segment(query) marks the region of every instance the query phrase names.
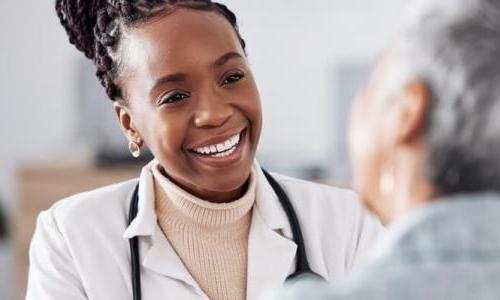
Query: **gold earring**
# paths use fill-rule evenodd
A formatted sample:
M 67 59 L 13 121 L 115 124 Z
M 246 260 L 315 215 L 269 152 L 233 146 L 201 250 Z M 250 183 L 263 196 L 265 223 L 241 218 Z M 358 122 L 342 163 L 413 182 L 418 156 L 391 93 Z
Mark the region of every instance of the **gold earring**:
M 141 149 L 137 142 L 131 141 L 129 141 L 128 146 L 129 150 L 131 154 L 134 158 L 138 158 L 141 154 Z

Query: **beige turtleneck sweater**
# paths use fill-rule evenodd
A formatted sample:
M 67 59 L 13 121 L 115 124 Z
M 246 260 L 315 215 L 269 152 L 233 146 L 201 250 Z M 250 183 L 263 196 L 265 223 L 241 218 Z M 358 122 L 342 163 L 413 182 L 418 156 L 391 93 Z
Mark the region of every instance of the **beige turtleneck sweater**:
M 179 187 L 162 174 L 160 165 L 156 164 L 152 167 L 155 180 L 155 202 L 158 222 L 165 235 L 181 259 L 192 276 L 210 299 L 246 299 L 247 273 L 247 255 L 248 237 L 251 218 L 251 209 L 255 201 L 255 193 L 256 181 L 254 169 L 251 173 L 247 191 L 241 198 L 229 203 L 212 203 L 193 196 Z

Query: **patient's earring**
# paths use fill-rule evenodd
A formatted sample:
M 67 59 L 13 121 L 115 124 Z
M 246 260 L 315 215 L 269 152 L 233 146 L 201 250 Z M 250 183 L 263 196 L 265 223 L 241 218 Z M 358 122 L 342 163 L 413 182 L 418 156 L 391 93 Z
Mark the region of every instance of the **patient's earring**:
M 134 158 L 138 158 L 141 154 L 141 150 L 139 144 L 133 141 L 129 141 L 128 146 L 129 150 L 131 154 Z

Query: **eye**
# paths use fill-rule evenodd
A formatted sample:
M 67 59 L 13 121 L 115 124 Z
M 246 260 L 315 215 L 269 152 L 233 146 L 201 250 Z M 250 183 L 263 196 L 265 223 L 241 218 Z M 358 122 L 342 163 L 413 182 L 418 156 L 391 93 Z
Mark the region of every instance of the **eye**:
M 234 73 L 225 77 L 222 83 L 222 85 L 226 85 L 234 83 L 240 81 L 243 77 L 244 79 L 244 74 L 242 73 Z
M 162 95 L 159 99 L 158 104 L 160 105 L 167 104 L 171 104 L 179 102 L 189 97 L 190 96 L 186 93 L 180 92 L 172 92 Z

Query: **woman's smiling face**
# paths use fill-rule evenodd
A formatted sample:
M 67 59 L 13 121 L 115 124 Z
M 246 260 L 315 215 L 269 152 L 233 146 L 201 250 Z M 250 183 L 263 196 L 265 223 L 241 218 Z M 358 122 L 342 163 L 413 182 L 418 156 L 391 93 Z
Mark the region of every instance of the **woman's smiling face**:
M 122 76 L 119 84 L 123 90 L 127 105 L 116 104 L 116 109 L 122 126 L 131 141 L 136 135 L 148 146 L 169 177 L 187 191 L 211 201 L 221 202 L 234 200 L 241 192 L 250 172 L 253 163 L 262 125 L 260 98 L 244 52 L 235 31 L 228 21 L 214 12 L 200 11 L 180 8 L 170 14 L 126 30 L 122 43 Z

